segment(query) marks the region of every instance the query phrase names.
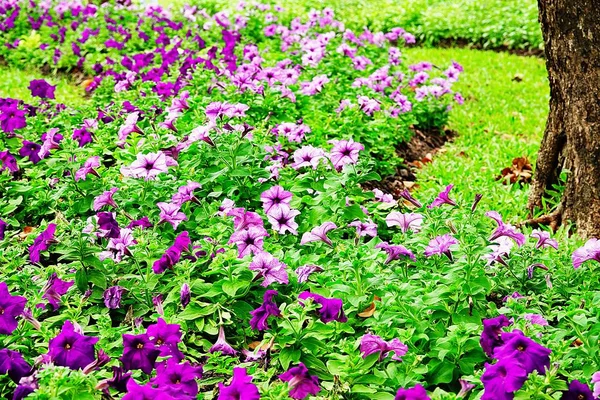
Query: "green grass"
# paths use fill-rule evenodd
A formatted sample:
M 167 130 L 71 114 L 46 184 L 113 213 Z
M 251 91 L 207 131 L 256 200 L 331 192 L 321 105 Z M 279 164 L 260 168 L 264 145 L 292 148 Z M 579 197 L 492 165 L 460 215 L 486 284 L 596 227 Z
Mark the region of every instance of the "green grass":
M 36 79 L 45 79 L 50 83 L 57 86 L 55 93 L 56 101 L 71 106 L 78 105 L 85 101 L 84 97 L 84 90 L 70 82 L 66 77 L 50 77 L 42 75 L 41 72 L 37 72 L 10 67 L 2 66 L 0 69 L 0 97 L 10 97 L 20 99 L 28 103 L 38 103 L 34 100 L 28 87 L 31 80 Z
M 446 67 L 451 60 L 459 61 L 465 69 L 456 88 L 465 95 L 466 99 L 464 106 L 456 106 L 451 115 L 449 127 L 460 134 L 455 141 L 446 145 L 444 151 L 434 156 L 434 162 L 426 166 L 418 175 L 419 190 L 433 192 L 439 190 L 441 184 L 456 184 L 452 193 L 467 202 L 471 202 L 477 192 L 485 195 L 480 206 L 496 210 L 518 221 L 526 216 L 528 186 L 504 185 L 495 179 L 503 168 L 509 166 L 515 157 L 525 156 L 534 162 L 547 118 L 549 92 L 544 61 L 538 58 L 518 56 L 488 51 L 477 51 L 466 49 L 432 49 L 416 48 L 407 51 L 410 63 L 425 59 Z M 523 79 L 519 82 L 513 79 L 517 74 Z

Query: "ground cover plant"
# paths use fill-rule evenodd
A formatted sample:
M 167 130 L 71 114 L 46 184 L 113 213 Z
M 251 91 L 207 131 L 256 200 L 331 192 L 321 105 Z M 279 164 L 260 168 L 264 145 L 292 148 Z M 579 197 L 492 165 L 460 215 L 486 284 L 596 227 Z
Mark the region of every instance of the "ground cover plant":
M 355 399 L 556 398 L 594 398 L 589 385 L 600 367 L 595 289 L 598 248 L 594 239 L 584 245 L 537 230 L 514 228 L 484 194 L 430 181 L 423 192 L 394 195 L 361 187 L 396 167 L 390 144 L 410 140 L 411 127 L 443 128 L 464 99 L 454 88 L 469 73 L 459 61 L 406 60 L 402 54 L 415 37 L 400 28 L 372 32 L 347 30 L 332 9 L 319 10 L 285 23 L 278 22 L 279 7 L 249 4 L 232 14 L 190 6 L 171 11 L 157 6 L 89 5 L 70 3 L 6 3 L 2 54 L 9 63 L 33 62 L 49 70 L 95 72 L 87 84 L 89 100 L 66 106 L 57 101 L 54 86 L 39 78 L 28 83 L 31 99 L 3 98 L 0 116 L 3 141 L 0 216 L 0 341 L 0 394 L 8 398 L 215 398 L 219 399 L 350 398 Z

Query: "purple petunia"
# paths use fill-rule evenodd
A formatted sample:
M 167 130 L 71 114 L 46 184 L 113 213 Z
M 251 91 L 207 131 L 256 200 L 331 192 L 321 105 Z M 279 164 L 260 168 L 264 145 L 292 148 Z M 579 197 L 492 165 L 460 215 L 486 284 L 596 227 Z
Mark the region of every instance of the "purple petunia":
M 11 295 L 5 282 L 0 282 L 0 334 L 9 335 L 17 328 L 18 324 L 17 317 L 23 314 L 24 309 L 27 302 L 27 298 L 20 296 L 15 296 Z
M 158 364 L 156 368 L 157 374 L 151 381 L 159 389 L 165 390 L 165 392 L 177 399 L 196 399 L 198 392 L 198 385 L 195 379 L 201 379 L 202 375 L 202 367 L 192 366 L 189 362 L 179 363 L 179 361 L 173 358 L 170 358 L 166 361 Z
M 289 396 L 293 399 L 302 400 L 311 395 L 317 395 L 320 391 L 318 376 L 311 375 L 306 367 L 303 363 L 299 363 L 298 365 L 289 369 L 283 374 L 279 375 L 279 379 L 285 382 L 288 382 Z
M 578 380 L 574 380 L 569 383 L 568 391 L 563 393 L 561 400 L 596 400 L 596 396 L 592 392 L 587 384 L 582 383 Z
M 245 368 L 233 368 L 233 378 L 229 386 L 225 386 L 223 383 L 219 383 L 219 395 L 217 400 L 260 400 L 260 395 L 258 389 L 255 385 L 251 383 L 253 377 L 248 375 Z
M 61 332 L 55 338 L 50 340 L 48 348 L 48 356 L 55 365 L 67 367 L 74 370 L 78 369 L 82 369 L 95 360 L 95 344 L 100 340 L 96 337 L 88 337 L 76 331 L 74 325 L 69 321 L 64 322 Z
M 415 261 L 416 259 L 415 255 L 411 251 L 405 247 L 401 245 L 391 245 L 387 242 L 383 242 L 376 245 L 375 248 L 379 248 L 387 253 L 387 258 L 384 264 L 389 264 L 391 261 L 400 259 L 402 257 L 407 257 Z
M 386 223 L 388 227 L 398 226 L 403 233 L 406 233 L 409 229 L 415 232 L 419 232 L 423 221 L 423 215 L 416 213 L 408 213 L 404 214 L 397 212 L 391 212 L 386 218 Z
M 324 323 L 335 321 L 342 322 L 346 322 L 347 318 L 343 310 L 343 303 L 341 299 L 331 298 L 327 298 L 317 294 L 305 291 L 300 293 L 298 297 L 301 304 L 303 304 L 302 300 L 312 299 L 314 303 L 319 304 L 321 307 L 317 310 L 320 315 L 320 320 Z
M 99 178 L 99 175 L 94 168 L 96 168 L 100 166 L 99 156 L 94 156 L 87 159 L 79 170 L 75 172 L 75 181 L 85 180 L 88 174 L 91 174 Z
M 275 210 L 271 209 L 271 210 L 267 217 L 272 226 L 274 230 L 281 234 L 288 232 L 294 235 L 298 235 L 297 229 L 298 225 L 295 221 L 296 216 L 300 215 L 300 212 L 286 207 L 277 207 Z
M 455 201 L 451 199 L 450 200 L 449 193 L 454 186 L 455 185 L 451 184 L 447 186 L 446 186 L 445 190 L 439 193 L 435 200 L 427 207 L 431 209 L 442 205 L 447 204 L 453 206 L 457 205 Z
M 22 157 L 28 157 L 33 164 L 37 164 L 41 159 L 39 154 L 41 149 L 41 145 L 27 140 L 23 140 L 21 149 L 19 151 L 19 155 Z
M 7 105 L 0 107 L 0 127 L 5 133 L 9 134 L 13 134 L 15 130 L 21 129 L 27 126 L 25 114 L 25 110 L 19 110 L 16 101 L 14 104 Z
M 597 238 L 592 238 L 587 241 L 583 246 L 575 250 L 572 255 L 572 262 L 575 269 L 579 268 L 583 263 L 590 260 L 594 260 L 600 263 L 600 242 Z
M 485 213 L 486 216 L 492 219 L 496 222 L 498 226 L 489 239 L 491 241 L 492 241 L 501 237 L 508 237 L 512 239 L 516 242 L 519 247 L 523 245 L 526 239 L 524 234 L 517 231 L 516 227 L 509 224 L 504 223 L 501 216 L 498 212 L 494 211 L 490 211 Z
M 123 334 L 123 354 L 120 360 L 122 361 L 123 365 L 126 370 L 132 370 L 141 369 L 145 374 L 150 374 L 154 368 L 156 360 L 160 353 L 160 351 L 150 339 L 147 334 L 134 335 L 128 334 Z
M 120 307 L 121 299 L 123 293 L 125 289 L 120 286 L 112 286 L 105 290 L 103 294 L 103 298 L 105 306 L 110 309 L 116 309 Z
M 436 237 L 430 241 L 424 252 L 425 256 L 429 257 L 436 254 L 442 255 L 443 254 L 447 256 L 452 261 L 452 255 L 450 247 L 459 243 L 458 240 L 449 234 L 445 234 Z
M 150 339 L 160 351 L 160 356 L 162 357 L 171 356 L 180 362 L 185 356 L 178 350 L 178 344 L 181 340 L 182 332 L 179 324 L 167 324 L 164 319 L 158 318 L 157 323 L 148 326 L 147 330 L 147 334 Z
M 413 387 L 408 389 L 402 388 L 398 390 L 394 399 L 395 400 L 431 400 L 423 386 L 418 384 Z
M 118 209 L 118 206 L 114 200 L 113 196 L 119 189 L 116 187 L 114 187 L 109 190 L 104 192 L 100 195 L 95 198 L 93 202 L 93 210 L 96 211 L 100 210 L 103 206 L 110 206 Z
M 269 253 L 265 252 L 261 252 L 254 256 L 249 266 L 249 269 L 258 272 L 257 278 L 261 277 L 264 278 L 261 286 L 266 287 L 275 282 L 288 285 L 289 281 L 288 275 L 286 270 L 287 266 Z
M 517 362 L 511 359 L 503 359 L 494 364 L 485 364 L 485 371 L 481 378 L 484 388 L 484 393 L 481 400 L 513 400 L 513 393 L 520 389 L 527 379 L 528 372 Z
M 268 325 L 267 321 L 269 316 L 281 316 L 281 313 L 277 305 L 273 300 L 274 295 L 275 297 L 279 293 L 275 290 L 267 290 L 263 297 L 263 304 L 258 308 L 250 312 L 252 316 L 250 323 L 251 328 L 255 330 L 264 330 L 268 329 Z
M 50 223 L 46 229 L 39 235 L 35 239 L 33 244 L 29 247 L 30 257 L 30 262 L 36 263 L 40 261 L 40 253 L 48 249 L 51 243 L 55 243 L 54 236 L 56 229 L 56 224 Z
M 2 349 L 0 352 L 0 374 L 6 374 L 10 377 L 13 382 L 18 383 L 22 378 L 31 374 L 32 373 L 32 369 L 31 365 L 24 360 L 22 356 L 19 352 L 6 349 Z
M 247 255 L 251 254 L 256 255 L 263 252 L 264 237 L 268 236 L 267 231 L 261 226 L 252 226 L 247 229 L 234 232 L 230 238 L 228 243 L 235 243 L 238 249 L 238 258 L 243 258 Z
M 163 273 L 167 269 L 171 269 L 180 259 L 183 252 L 187 252 L 190 250 L 191 242 L 189 235 L 187 231 L 182 231 L 176 238 L 173 245 L 167 249 L 163 255 L 160 259 L 155 261 L 152 268 L 154 273 L 158 274 Z
M 176 230 L 178 226 L 182 221 L 186 221 L 187 217 L 184 213 L 180 211 L 180 206 L 172 203 L 159 202 L 157 205 L 160 210 L 160 214 L 159 215 L 160 219 L 158 223 L 159 224 L 166 222 L 172 225 L 173 229 Z
M 483 320 L 483 330 L 480 339 L 480 344 L 485 353 L 490 357 L 492 357 L 495 349 L 504 343 L 501 339 L 502 328 L 512 325 L 506 316 L 500 315 L 497 317 Z
M 61 297 L 66 294 L 69 288 L 73 286 L 74 281 L 64 281 L 58 277 L 56 273 L 53 273 L 49 279 L 43 290 L 44 294 L 43 294 L 42 298 L 47 300 L 49 305 L 51 305 L 53 310 L 57 310 L 61 303 Z M 42 302 L 36 306 L 39 308 L 44 308 L 45 306 Z
M 291 201 L 292 197 L 292 193 L 285 190 L 280 186 L 274 186 L 269 189 L 263 192 L 260 197 L 263 204 L 263 208 L 266 214 L 268 215 L 277 210 L 284 208 L 289 209 L 289 205 Z
M 295 272 L 298 278 L 298 283 L 303 283 L 307 281 L 311 274 L 324 271 L 325 270 L 321 267 L 316 265 L 311 264 L 307 264 L 297 268 Z
M 402 343 L 396 338 L 388 342 L 384 341 L 380 336 L 369 334 L 365 334 L 361 339 L 360 350 L 363 355 L 363 358 L 375 353 L 379 353 L 379 361 L 383 360 L 390 352 L 394 353 L 392 360 L 401 361 L 401 357 L 407 353 L 408 347 Z
M 536 246 L 535 244 L 536 249 L 551 247 L 558 250 L 558 243 L 555 239 L 551 239 L 550 233 L 545 231 L 539 230 L 534 230 L 530 236 L 537 239 Z
M 350 139 L 351 140 L 334 140 L 328 141 L 334 145 L 329 154 L 329 158 L 336 170 L 341 171 L 344 165 L 355 164 L 358 162 L 359 152 L 364 150 L 364 146 L 361 144 Z
M 333 247 L 331 240 L 327 237 L 327 233 L 332 230 L 337 228 L 336 224 L 328 221 L 319 226 L 314 228 L 309 232 L 305 232 L 302 237 L 300 244 L 303 245 L 311 242 L 322 241 L 328 245 Z
M 513 360 L 521 364 L 528 374 L 535 370 L 542 376 L 550 366 L 550 360 L 549 356 L 552 350 L 546 348 L 525 336 L 518 329 L 512 332 L 505 332 L 501 334 L 501 339 L 504 343 L 500 346 L 494 349 L 494 358 L 501 360 L 508 359 Z
M 168 167 L 177 166 L 177 162 L 172 158 L 159 151 L 158 153 L 138 154 L 136 159 L 129 167 L 121 166 L 121 172 L 124 176 L 138 178 L 143 178 L 146 180 L 154 180 L 159 174 L 168 172 Z
M 38 80 L 31 80 L 28 88 L 29 88 L 33 97 L 38 97 L 44 99 L 46 98 L 51 99 L 55 99 L 55 92 L 56 86 L 51 85 L 43 79 Z
M 363 222 L 359 220 L 355 220 L 347 226 L 355 227 L 357 231 L 357 235 L 360 237 L 368 236 L 375 237 L 377 236 L 377 225 L 370 220 Z
M 16 158 L 8 151 L 3 151 L 1 152 L 0 153 L 0 171 L 6 170 L 7 169 L 10 173 L 14 173 L 19 171 L 19 170 Z
M 224 329 L 222 325 L 219 327 L 219 331 L 217 340 L 209 350 L 210 353 L 221 352 L 222 355 L 228 355 L 233 356 L 239 353 L 226 341 Z

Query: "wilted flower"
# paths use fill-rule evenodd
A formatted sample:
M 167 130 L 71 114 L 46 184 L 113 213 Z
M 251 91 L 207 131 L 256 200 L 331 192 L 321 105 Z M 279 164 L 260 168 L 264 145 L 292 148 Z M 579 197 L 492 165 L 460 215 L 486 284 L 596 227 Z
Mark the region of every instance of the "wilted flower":
M 8 169 L 11 173 L 18 172 L 19 168 L 15 157 L 8 151 L 3 151 L 1 152 L 0 153 L 0 171 L 2 171 L 6 169 Z
M 283 381 L 288 382 L 289 392 L 289 396 L 293 399 L 304 399 L 310 395 L 317 395 L 320 391 L 318 376 L 311 375 L 306 367 L 303 363 L 299 363 L 298 366 L 292 367 L 278 377 Z
M 191 293 L 190 286 L 186 283 L 184 283 L 181 288 L 180 293 L 180 301 L 183 309 L 184 308 L 185 309 L 190 302 L 191 298 Z
M 187 184 L 178 188 L 178 192 L 172 196 L 172 204 L 177 205 L 175 206 L 180 206 L 186 202 L 190 201 L 194 201 L 198 202 L 197 198 L 194 195 L 194 190 L 202 187 L 199 183 L 188 181 Z
M 323 268 L 316 265 L 308 264 L 309 265 L 304 265 L 296 269 L 295 272 L 298 278 L 298 283 L 302 283 L 306 282 L 311 274 L 315 272 L 321 272 L 325 270 Z
M 550 233 L 540 230 L 534 230 L 530 236 L 537 239 L 536 247 L 537 249 L 541 248 L 552 247 L 558 250 L 558 242 L 554 239 L 550 239 Z
M 459 379 L 459 382 L 461 386 L 461 388 L 458 394 L 457 395 L 458 398 L 461 398 L 467 396 L 468 392 L 470 392 L 477 385 L 467 382 L 467 381 L 463 379 Z
M 415 199 L 406 188 L 400 193 L 400 197 L 401 197 L 413 205 L 418 208 L 422 207 L 422 204 Z
M 103 297 L 105 306 L 110 309 L 116 309 L 120 307 L 121 297 L 125 289 L 120 286 L 112 286 L 104 291 Z
M 307 291 L 303 291 L 298 297 L 302 305 L 302 301 L 309 298 L 313 300 L 313 302 L 321 305 L 317 312 L 320 314 L 320 319 L 324 324 L 332 321 L 346 322 L 347 318 L 343 310 L 343 304 L 342 300 L 334 298 L 327 298 L 317 294 Z
M 395 338 L 388 342 L 384 341 L 380 336 L 369 334 L 365 334 L 361 339 L 360 350 L 363 355 L 363 358 L 375 353 L 380 353 L 379 357 L 379 361 L 383 360 L 390 352 L 394 353 L 392 360 L 401 361 L 401 357 L 407 353 L 408 347 Z
M 549 325 L 545 318 L 542 316 L 538 314 L 526 314 L 522 317 L 531 323 L 531 324 L 543 326 L 547 326 Z
M 279 293 L 275 290 L 267 290 L 263 297 L 263 304 L 258 308 L 250 312 L 252 316 L 250 323 L 251 328 L 255 330 L 264 330 L 268 329 L 267 320 L 269 316 L 281 316 L 281 313 L 277 305 L 273 300 L 274 295 L 275 297 Z

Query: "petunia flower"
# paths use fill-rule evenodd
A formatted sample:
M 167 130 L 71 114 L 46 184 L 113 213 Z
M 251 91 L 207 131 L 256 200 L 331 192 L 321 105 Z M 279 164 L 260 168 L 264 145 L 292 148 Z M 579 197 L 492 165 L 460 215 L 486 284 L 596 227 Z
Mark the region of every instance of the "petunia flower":
M 264 278 L 261 286 L 266 287 L 275 282 L 283 284 L 288 284 L 289 280 L 286 268 L 287 266 L 269 253 L 265 252 L 260 252 L 254 256 L 249 266 L 249 269 L 258 272 L 257 278 L 262 277 Z
M 289 368 L 285 373 L 279 375 L 279 379 L 285 382 L 288 382 L 289 396 L 293 399 L 303 400 L 310 395 L 316 395 L 322 390 L 319 386 L 319 381 L 317 376 L 311 375 L 305 365 L 300 362 L 297 366 Z
M 37 390 L 39 387 L 37 375 L 33 374 L 28 376 L 21 378 L 18 385 L 15 390 L 13 396 L 13 400 L 21 400 L 26 398 L 30 394 Z
M 0 219 L 0 241 L 4 240 L 5 236 L 5 232 L 8 226 L 8 225 L 4 220 Z
M 109 394 L 109 388 L 114 389 L 121 393 L 127 391 L 126 385 L 127 385 L 129 381 L 134 381 L 131 378 L 132 373 L 130 372 L 124 373 L 124 370 L 120 367 L 114 366 L 112 367 L 113 375 L 111 378 L 102 380 L 97 383 L 96 389 L 100 389 L 105 393 Z
M 223 355 L 235 356 L 238 352 L 234 349 L 231 346 L 226 340 L 225 336 L 224 327 L 221 325 L 219 328 L 219 332 L 217 340 L 209 350 L 210 353 L 221 352 L 222 356 Z
M 594 260 L 600 262 L 600 242 L 597 238 L 592 238 L 587 241 L 584 245 L 573 252 L 572 257 L 572 261 L 574 269 L 579 268 L 585 261 Z
M 97 215 L 97 219 L 98 231 L 97 236 L 104 238 L 111 238 L 115 239 L 121 237 L 121 229 L 118 224 L 115 218 L 116 214 L 111 212 L 98 212 Z
M 25 111 L 18 109 L 18 104 L 15 102 L 14 104 L 3 106 L 5 107 L 0 107 L 0 127 L 5 133 L 9 134 L 13 134 L 15 130 L 21 129 L 27 126 L 25 114 Z
M 408 213 L 404 214 L 397 212 L 391 212 L 386 218 L 386 223 L 388 227 L 398 226 L 403 233 L 405 233 L 409 230 L 416 232 L 420 231 L 423 220 L 423 215 L 416 213 Z
M 41 145 L 27 140 L 23 140 L 21 149 L 19 151 L 19 155 L 22 157 L 28 157 L 33 164 L 37 164 L 41 159 L 39 153 L 41 149 Z
M 158 274 L 163 273 L 166 269 L 170 269 L 180 260 L 182 253 L 190 250 L 191 242 L 188 232 L 184 231 L 177 236 L 175 240 L 173 245 L 167 249 L 164 255 L 158 260 L 153 263 L 153 269 L 154 273 Z
M 286 207 L 277 207 L 276 209 L 271 211 L 267 216 L 268 219 L 271 224 L 273 229 L 279 233 L 284 234 L 288 232 L 294 235 L 298 235 L 297 229 L 298 225 L 294 220 L 296 216 L 300 215 L 300 212 Z
M 182 332 L 179 324 L 167 324 L 162 318 L 158 318 L 157 323 L 148 326 L 147 330 L 147 334 L 150 339 L 160 351 L 160 356 L 163 357 L 171 356 L 179 361 L 185 357 L 178 349 L 178 344 L 181 340 Z
M 309 232 L 305 232 L 302 237 L 300 244 L 303 245 L 312 242 L 321 241 L 332 247 L 333 247 L 331 240 L 327 237 L 327 233 L 332 230 L 337 228 L 336 224 L 328 221 L 319 226 L 314 228 Z
M 190 287 L 187 283 L 183 283 L 181 287 L 180 294 L 180 301 L 183 309 L 185 309 L 190 302 L 191 300 L 191 292 Z
M 92 135 L 90 131 L 86 128 L 84 127 L 85 128 L 74 129 L 72 136 L 72 140 L 77 140 L 78 142 L 79 147 L 83 147 L 87 144 L 92 142 Z
M 31 80 L 28 89 L 30 89 L 32 97 L 38 97 L 42 99 L 55 99 L 55 92 L 56 86 L 51 85 L 43 79 L 38 80 Z
M 98 156 L 93 156 L 86 160 L 81 168 L 75 172 L 75 181 L 85 180 L 88 174 L 91 174 L 99 178 L 99 175 L 94 168 L 101 166 L 99 161 L 100 157 Z
M 525 336 L 520 331 L 515 330 L 511 333 L 505 332 L 501 334 L 501 340 L 505 343 L 494 349 L 494 358 L 501 360 L 507 359 L 520 363 L 525 370 L 529 373 L 535 370 L 541 375 L 544 375 L 550 366 L 550 360 L 549 356 L 552 350 L 546 348 Z
M 491 236 L 489 240 L 492 241 L 501 237 L 508 237 L 512 239 L 516 242 L 519 247 L 523 245 L 526 239 L 524 234 L 517 231 L 516 227 L 509 224 L 504 223 L 501 216 L 498 212 L 494 211 L 490 211 L 485 213 L 486 216 L 492 219 L 496 222 L 498 226 Z
M 123 354 L 120 359 L 123 365 L 126 370 L 132 370 L 141 369 L 145 374 L 150 374 L 154 368 L 156 360 L 160 353 L 160 351 L 153 342 L 151 342 L 147 334 L 134 335 L 128 334 L 123 334 Z
M 600 397 L 600 371 L 596 372 L 592 375 L 591 383 L 593 384 L 593 396 L 597 398 L 598 397 Z
M 115 263 L 119 263 L 125 255 L 131 256 L 132 255 L 129 247 L 138 243 L 133 237 L 131 229 L 124 228 L 120 230 L 120 236 L 117 238 L 112 238 L 110 239 L 105 251 L 101 252 L 98 257 L 102 261 L 109 258 L 113 260 Z
M 494 250 L 489 254 L 484 254 L 484 258 L 488 260 L 488 265 L 492 265 L 497 262 L 507 266 L 505 259 L 510 253 L 510 252 L 514 246 L 515 242 L 508 237 L 502 236 L 494 240 L 494 243 L 488 247 Z
M 470 391 L 476 387 L 476 385 L 469 382 L 463 379 L 459 379 L 459 382 L 461 386 L 461 388 L 458 394 L 457 393 L 457 398 L 465 398 Z
M 74 370 L 82 369 L 95 360 L 95 344 L 100 340 L 96 337 L 89 337 L 75 331 L 73 324 L 67 320 L 63 325 L 61 332 L 55 338 L 50 340 L 48 348 L 48 356 L 55 365 L 67 367 Z
M 444 234 L 437 237 L 431 240 L 425 250 L 425 256 L 429 257 L 436 254 L 442 255 L 443 254 L 447 256 L 452 261 L 452 255 L 450 247 L 459 243 L 458 240 L 449 234 Z
M 129 167 L 121 166 L 121 173 L 125 176 L 137 178 L 143 178 L 146 180 L 153 180 L 161 173 L 167 173 L 170 166 L 178 166 L 177 162 L 172 158 L 159 151 L 158 153 L 138 154 L 136 159 Z
M 5 282 L 0 282 L 0 334 L 9 335 L 17 328 L 18 324 L 17 317 L 23 313 L 27 300 L 25 297 L 19 296 L 14 296 L 9 293 L 8 288 Z
M 260 395 L 258 389 L 255 385 L 251 383 L 253 377 L 248 375 L 245 368 L 233 368 L 233 378 L 229 386 L 225 386 L 223 383 L 219 383 L 219 395 L 217 400 L 260 400 Z
M 178 192 L 172 196 L 172 204 L 179 206 L 183 205 L 186 202 L 190 201 L 199 202 L 197 198 L 194 195 L 194 190 L 203 187 L 198 183 L 189 180 L 187 184 L 178 188 Z
M 346 322 L 347 318 L 343 310 L 343 304 L 342 300 L 334 298 L 327 298 L 317 294 L 305 291 L 300 293 L 298 297 L 301 304 L 303 304 L 302 300 L 312 299 L 314 303 L 321 305 L 321 307 L 317 310 L 320 315 L 320 319 L 324 324 L 333 321 Z
M 407 189 L 405 189 L 400 193 L 400 197 L 401 197 L 413 205 L 418 208 L 422 208 L 422 204 L 413 197 Z
M 247 229 L 234 232 L 230 238 L 228 243 L 235 243 L 238 249 L 238 258 L 243 258 L 247 255 L 251 254 L 256 255 L 263 252 L 264 237 L 268 236 L 267 232 L 263 227 L 257 226 L 252 226 Z
M 9 172 L 14 173 L 19 171 L 19 170 L 16 158 L 8 151 L 4 151 L 0 152 L 0 171 L 6 170 L 7 168 Z
M 118 209 L 118 206 L 114 200 L 113 196 L 119 189 L 116 187 L 114 187 L 109 190 L 104 192 L 100 195 L 95 198 L 93 202 L 93 210 L 96 211 L 100 210 L 103 206 L 110 206 Z
M 383 242 L 376 245 L 375 248 L 379 248 L 386 252 L 388 256 L 384 263 L 388 265 L 391 261 L 400 259 L 403 256 L 408 257 L 414 261 L 416 261 L 415 255 L 409 250 L 405 247 L 401 245 L 391 245 L 387 242 Z
M 22 378 L 31 374 L 32 373 L 32 369 L 31 365 L 24 360 L 22 356 L 19 352 L 6 349 L 2 349 L 0 352 L 0 374 L 6 374 L 10 377 L 13 382 L 18 383 Z
M 172 203 L 160 202 L 156 204 L 161 211 L 159 215 L 160 219 L 158 223 L 159 224 L 166 222 L 172 225 L 173 229 L 176 230 L 178 226 L 182 221 L 186 221 L 187 217 L 184 213 L 180 211 L 180 206 Z
M 360 350 L 364 358 L 375 353 L 380 353 L 379 357 L 379 361 L 381 361 L 392 351 L 394 354 L 391 359 L 398 361 L 402 361 L 401 357 L 407 353 L 408 347 L 395 338 L 388 343 L 379 336 L 370 334 L 365 334 L 361 339 Z
M 569 383 L 568 391 L 563 393 L 561 400 L 595 400 L 596 396 L 592 392 L 587 384 L 582 383 L 577 380 L 574 380 Z
M 197 367 L 193 366 L 188 362 L 180 363 L 175 358 L 170 358 L 166 361 L 158 364 L 156 368 L 157 373 L 155 378 L 150 380 L 158 389 L 162 389 L 175 398 L 182 399 L 190 398 L 195 399 L 198 393 L 198 386 L 196 379 L 202 379 L 202 367 Z
M 536 246 L 535 244 L 536 249 L 551 247 L 558 249 L 558 242 L 554 239 L 550 239 L 550 233 L 545 231 L 539 230 L 534 230 L 530 236 L 537 239 Z
M 353 164 L 357 163 L 360 151 L 364 150 L 364 146 L 361 144 L 350 139 L 351 140 L 331 140 L 330 143 L 334 144 L 334 146 L 330 152 L 329 158 L 336 170 L 341 171 L 344 165 Z
M 528 321 L 532 324 L 534 325 L 547 326 L 549 325 L 545 318 L 542 316 L 538 314 L 533 314 L 529 313 L 531 314 L 524 314 L 523 318 Z
M 321 148 L 317 148 L 312 146 L 304 146 L 295 151 L 293 155 L 294 162 L 291 164 L 292 168 L 297 169 L 305 167 L 311 167 L 316 170 L 321 160 L 325 159 L 325 152 Z
M 406 389 L 400 388 L 397 392 L 394 400 L 430 400 L 430 398 L 427 394 L 426 390 L 420 384 L 416 384 L 414 387 Z
M 363 222 L 359 220 L 355 220 L 347 226 L 355 227 L 357 231 L 357 235 L 360 237 L 368 236 L 375 237 L 377 236 L 377 225 L 370 220 Z
M 60 146 L 60 141 L 62 141 L 63 137 L 59 132 L 58 128 L 51 128 L 50 130 L 42 135 L 41 140 L 43 141 L 42 145 L 38 154 L 41 159 L 48 157 L 50 153 L 50 150 L 54 149 L 58 149 Z
M 267 290 L 263 296 L 263 304 L 258 308 L 250 312 L 252 316 L 250 323 L 251 328 L 255 330 L 260 330 L 260 331 L 268 329 L 268 325 L 267 321 L 269 316 L 273 316 L 280 317 L 281 313 L 277 305 L 273 300 L 274 295 L 275 297 L 279 293 L 275 290 Z
M 502 328 L 509 326 L 512 324 L 505 315 L 500 315 L 497 317 L 483 320 L 483 330 L 480 337 L 480 344 L 483 350 L 489 357 L 493 357 L 494 350 L 504 343 L 501 338 Z
M 438 207 L 444 204 L 448 204 L 452 206 L 456 206 L 457 205 L 455 201 L 451 199 L 450 200 L 449 193 L 452 188 L 455 185 L 451 184 L 446 187 L 444 191 L 440 192 L 436 198 L 435 200 L 427 207 L 431 209 L 437 207 Z
M 131 221 L 129 225 L 127 227 L 128 229 L 132 229 L 136 227 L 146 228 L 150 228 L 154 226 L 153 225 L 149 220 L 147 216 L 145 216 L 141 218 L 140 219 Z
M 42 298 L 47 300 L 52 307 L 55 312 L 58 309 L 61 303 L 61 297 L 66 294 L 69 288 L 74 284 L 74 280 L 68 281 L 64 281 L 58 277 L 57 273 L 53 273 L 49 279 L 43 290 Z M 44 308 L 45 306 L 42 302 L 36 306 L 39 308 Z
M 274 186 L 269 189 L 265 191 L 261 194 L 260 198 L 263 204 L 263 208 L 266 214 L 268 215 L 272 212 L 281 208 L 288 208 L 292 198 L 292 193 L 285 190 L 280 186 Z
M 110 309 L 116 309 L 120 307 L 121 299 L 123 293 L 125 289 L 120 286 L 112 286 L 105 290 L 103 294 L 103 298 L 105 306 Z
M 320 267 L 316 265 L 308 264 L 297 268 L 295 272 L 298 278 L 298 283 L 303 283 L 307 281 L 310 275 L 316 272 L 321 272 L 325 270 L 321 267 Z
M 130 378 L 127 382 L 126 385 L 127 394 L 121 400 L 143 400 L 147 399 L 166 400 L 176 400 L 176 398 L 167 393 L 166 389 L 160 388 L 154 388 L 153 384 L 148 383 L 143 386 L 139 385 L 135 380 Z
M 134 133 L 132 132 L 142 133 L 142 132 L 137 125 L 137 122 L 139 118 L 139 112 L 133 112 L 127 116 L 125 123 L 120 127 L 118 134 L 118 140 L 117 144 L 121 147 L 124 143 L 129 134 Z
M 514 396 L 513 393 L 520 389 L 527 379 L 528 372 L 515 360 L 509 359 L 503 359 L 492 365 L 487 363 L 485 365 L 485 371 L 481 378 L 484 388 L 484 393 L 481 399 L 490 400 L 512 400 Z

